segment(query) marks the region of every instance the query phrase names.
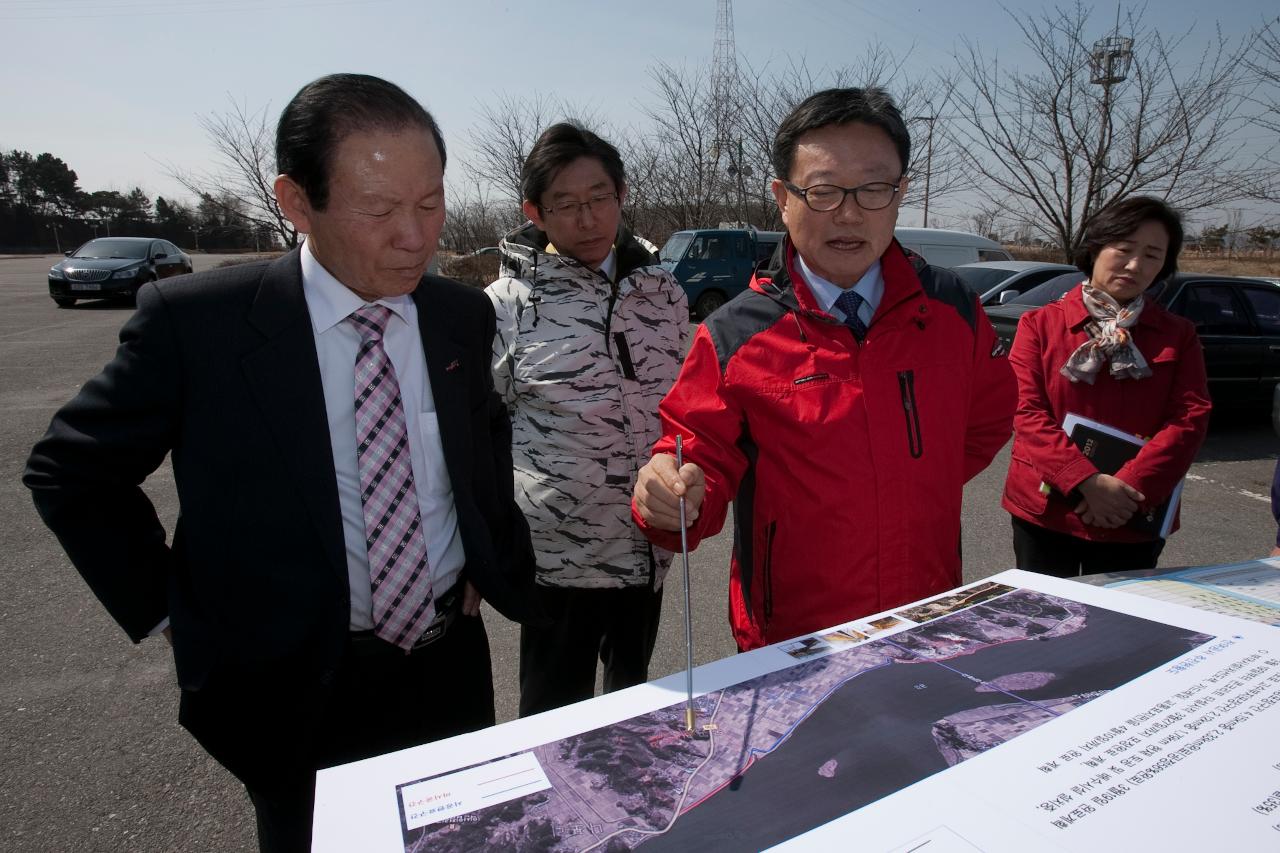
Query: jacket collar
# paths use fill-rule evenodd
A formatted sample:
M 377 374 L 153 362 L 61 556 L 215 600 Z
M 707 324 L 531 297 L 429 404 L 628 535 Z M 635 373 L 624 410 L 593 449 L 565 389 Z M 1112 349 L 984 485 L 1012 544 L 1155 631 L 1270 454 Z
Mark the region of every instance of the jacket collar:
M 594 278 L 604 278 L 600 273 L 567 256 L 545 252 L 550 240 L 544 232 L 531 222 L 527 222 L 503 238 L 499 245 L 503 275 L 525 279 L 534 278 L 538 267 L 561 270 Z M 617 266 L 615 280 L 620 282 L 638 269 L 657 264 L 657 249 L 632 233 L 620 224 L 615 240 L 615 247 Z
M 787 234 L 770 267 L 756 272 L 750 284 L 751 288 L 773 299 L 789 309 L 825 322 L 840 323 L 834 316 L 821 309 L 809 285 L 799 273 L 797 255 L 794 245 Z M 924 295 L 917 272 L 925 265 L 923 258 L 907 251 L 894 239 L 880 258 L 885 288 L 876 317 L 882 316 L 898 304 Z

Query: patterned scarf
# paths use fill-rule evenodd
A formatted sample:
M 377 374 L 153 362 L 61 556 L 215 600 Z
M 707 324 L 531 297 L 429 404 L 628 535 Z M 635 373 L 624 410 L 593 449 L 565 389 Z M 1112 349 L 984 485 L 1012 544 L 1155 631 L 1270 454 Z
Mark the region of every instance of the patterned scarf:
M 1073 382 L 1083 381 L 1089 385 L 1093 384 L 1104 363 L 1110 362 L 1110 374 L 1117 379 L 1130 378 L 1139 379 L 1152 375 L 1152 371 L 1127 330 L 1137 323 L 1144 306 L 1143 296 L 1139 296 L 1126 306 L 1122 306 L 1109 295 L 1086 282 L 1082 286 L 1083 302 L 1091 317 L 1083 327 L 1091 337 L 1071 354 L 1059 372 Z

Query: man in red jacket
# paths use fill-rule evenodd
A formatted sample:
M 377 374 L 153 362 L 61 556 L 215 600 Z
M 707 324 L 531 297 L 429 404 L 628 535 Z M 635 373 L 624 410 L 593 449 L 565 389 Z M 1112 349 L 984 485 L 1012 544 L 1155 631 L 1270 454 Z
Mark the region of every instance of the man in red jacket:
M 960 523 L 963 484 L 985 467 L 1010 436 L 1016 391 L 1007 357 L 974 297 L 954 275 L 906 252 L 893 238 L 909 158 L 910 134 L 888 94 L 874 89 L 829 89 L 806 98 L 781 124 L 774 140 L 772 189 L 788 232 L 778 270 L 757 273 L 748 290 L 708 318 L 699 329 L 676 383 L 661 405 L 664 435 L 636 481 L 632 517 L 653 542 L 669 549 L 679 548 L 679 495 L 686 496 L 690 547 L 721 529 L 732 500 L 736 525 L 730 584 L 730 621 L 739 649 L 750 649 L 880 611 L 952 588 L 961 582 Z M 676 434 L 683 436 L 685 465 L 678 472 L 673 454 Z

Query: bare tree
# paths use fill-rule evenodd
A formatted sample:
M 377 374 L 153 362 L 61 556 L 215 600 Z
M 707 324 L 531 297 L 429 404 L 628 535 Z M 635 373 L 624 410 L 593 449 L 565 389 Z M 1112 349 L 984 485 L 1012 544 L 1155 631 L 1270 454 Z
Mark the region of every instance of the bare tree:
M 232 200 L 238 202 L 226 211 L 229 216 L 244 217 L 280 240 L 285 246 L 292 247 L 298 243 L 298 233 L 277 205 L 273 186 L 276 175 L 274 149 L 275 129 L 268 119 L 268 106 L 255 111 L 229 97 L 230 110 L 201 117 L 199 121 L 216 153 L 217 166 L 211 171 L 197 171 L 168 167 L 168 174 L 199 199 Z
M 1003 212 L 1000 206 L 988 203 L 975 207 L 969 218 L 975 233 L 985 237 L 990 237 L 994 232 L 996 223 Z
M 1134 22 L 1143 15 L 1140 9 L 1120 26 L 1133 38 L 1132 64 L 1126 80 L 1105 86 L 1092 83 L 1088 8 L 1078 5 L 1015 18 L 1030 49 L 1043 62 L 1040 70 L 1006 74 L 972 42 L 958 59 L 962 83 L 953 97 L 960 116 L 947 126 L 969 169 L 980 179 L 976 190 L 988 201 L 1005 207 L 1009 217 L 1031 223 L 1057 243 L 1068 258 L 1079 243 L 1091 216 L 1104 205 L 1136 193 L 1154 194 L 1189 212 L 1231 199 L 1246 176 L 1235 163 L 1241 147 L 1231 136 L 1242 123 L 1241 58 L 1219 35 L 1182 72 L 1174 68 L 1169 57 L 1188 57 L 1187 35 L 1168 40 L 1154 30 L 1139 31 Z
M 458 253 L 469 253 L 485 247 L 495 246 L 504 235 L 523 220 L 519 207 L 507 201 L 494 202 L 488 189 L 477 182 L 459 192 L 451 192 L 445 222 L 440 237 L 440 248 Z
M 1280 17 L 1264 24 L 1255 35 L 1251 49 L 1246 52 L 1248 69 L 1259 82 L 1258 94 L 1253 100 L 1257 111 L 1252 120 L 1253 124 L 1267 132 L 1280 135 Z M 1273 142 L 1260 158 L 1263 165 L 1262 179 L 1245 188 L 1245 194 L 1262 201 L 1280 202 L 1280 141 L 1273 138 Z
M 719 153 L 716 149 L 716 119 L 707 72 L 702 69 L 688 70 L 661 63 L 650 70 L 655 100 L 641 109 L 650 123 L 649 133 L 642 139 L 633 139 L 631 150 L 640 192 L 632 194 L 632 208 L 638 212 L 642 209 L 668 230 L 713 226 L 725 213 L 724 196 L 724 176 L 718 167 Z
M 557 97 L 542 95 L 527 100 L 508 95 L 503 97 L 494 105 L 481 108 L 479 121 L 468 133 L 473 155 L 464 165 L 474 183 L 489 186 L 501 197 L 518 205 L 521 201 L 520 175 L 524 161 L 539 135 L 549 126 L 560 121 L 575 121 L 589 128 L 600 124 L 593 110 L 577 107 Z
M 865 47 L 849 65 L 813 70 L 801 59 L 781 68 L 747 66 L 741 77 L 737 131 L 744 141 L 747 159 L 756 177 L 756 195 L 771 211 L 774 206 L 769 184 L 774 177 L 771 156 L 773 138 L 782 120 L 800 101 L 818 90 L 834 87 L 879 87 L 891 93 L 912 134 L 912 148 L 907 174 L 912 177 L 904 203 L 918 206 L 928 199 L 926 207 L 968 186 L 966 172 L 958 167 L 959 159 L 952 140 L 940 127 L 949 108 L 952 84 L 945 79 L 912 78 L 903 69 L 911 54 L 895 55 L 878 41 Z

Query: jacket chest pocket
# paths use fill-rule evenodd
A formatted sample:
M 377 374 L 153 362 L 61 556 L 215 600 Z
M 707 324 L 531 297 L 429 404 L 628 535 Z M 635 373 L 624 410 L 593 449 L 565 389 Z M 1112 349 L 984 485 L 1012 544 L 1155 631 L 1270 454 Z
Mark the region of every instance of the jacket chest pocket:
M 903 449 L 909 459 L 918 460 L 940 445 L 945 448 L 955 436 L 962 436 L 969 416 L 969 377 L 954 364 L 938 363 L 895 367 L 884 380 L 883 389 L 884 397 L 876 407 L 885 416 L 882 424 L 890 436 L 902 436 L 889 441 Z
M 921 420 L 915 390 L 915 370 L 908 369 L 897 372 L 900 399 L 904 417 L 908 449 L 910 456 L 914 459 L 920 458 L 923 454 L 923 436 L 921 428 Z

